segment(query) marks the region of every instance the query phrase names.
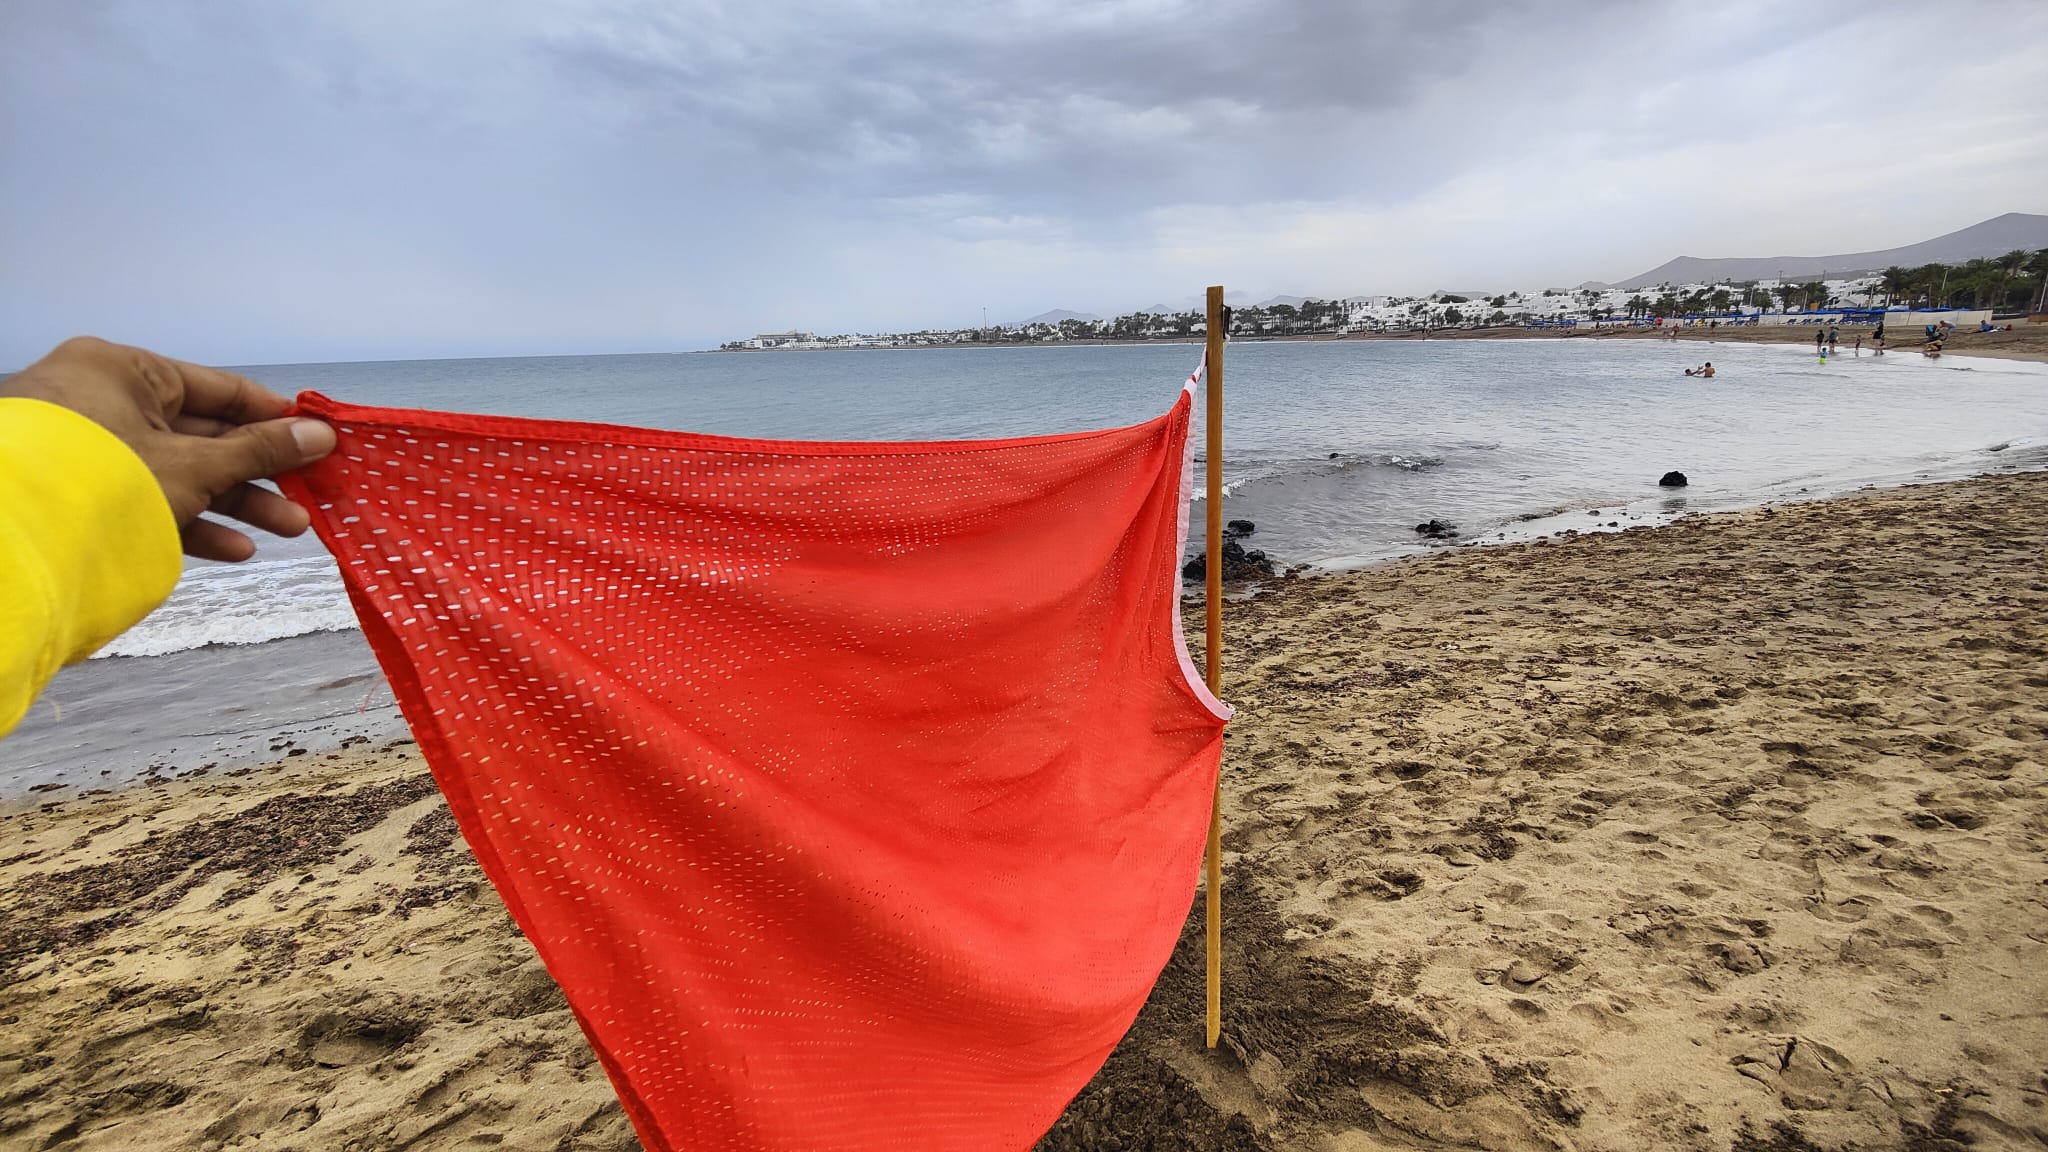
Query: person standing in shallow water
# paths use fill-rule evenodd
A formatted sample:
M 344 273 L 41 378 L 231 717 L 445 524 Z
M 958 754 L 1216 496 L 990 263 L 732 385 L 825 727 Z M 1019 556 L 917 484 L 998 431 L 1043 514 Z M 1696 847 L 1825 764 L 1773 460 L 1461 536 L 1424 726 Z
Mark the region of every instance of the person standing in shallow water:
M 1827 348 L 1830 355 L 1835 354 L 1839 340 L 1839 328 L 1833 325 L 1829 325 L 1827 331 Z
M 1816 330 L 1815 341 L 1817 354 L 1825 355 L 1826 349 L 1826 334 L 1824 329 Z

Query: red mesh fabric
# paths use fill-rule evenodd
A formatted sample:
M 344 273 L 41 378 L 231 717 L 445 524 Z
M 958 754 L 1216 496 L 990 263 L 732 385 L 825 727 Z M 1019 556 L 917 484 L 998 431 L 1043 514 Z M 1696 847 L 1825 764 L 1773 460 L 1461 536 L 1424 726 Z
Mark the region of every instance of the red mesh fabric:
M 1178 630 L 1178 563 L 1186 526 L 1188 394 L 1165 416 L 1131 428 L 1029 439 L 932 443 L 780 442 L 351 406 L 308 392 L 299 410 L 335 423 L 340 448 L 286 484 L 337 559 L 356 611 L 470 847 L 568 998 L 648 1149 L 1028 1149 L 1123 1035 L 1168 957 L 1195 888 L 1226 714 L 1194 677 Z

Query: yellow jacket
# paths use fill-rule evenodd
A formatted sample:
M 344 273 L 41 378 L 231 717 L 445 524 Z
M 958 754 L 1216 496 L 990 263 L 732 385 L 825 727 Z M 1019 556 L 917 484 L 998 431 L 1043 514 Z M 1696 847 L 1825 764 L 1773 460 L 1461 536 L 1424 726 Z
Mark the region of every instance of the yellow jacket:
M 44 684 L 64 665 L 82 660 L 156 607 L 174 587 L 182 568 L 179 532 L 163 492 L 142 461 L 116 437 L 76 412 L 37 400 L 0 397 L 0 735 L 17 725 Z

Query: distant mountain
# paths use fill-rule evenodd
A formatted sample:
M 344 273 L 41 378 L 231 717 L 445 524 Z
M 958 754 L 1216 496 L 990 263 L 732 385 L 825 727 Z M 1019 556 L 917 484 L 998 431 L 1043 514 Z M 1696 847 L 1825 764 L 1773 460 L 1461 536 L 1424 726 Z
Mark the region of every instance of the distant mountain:
M 1930 263 L 1957 263 L 1977 258 L 1995 257 L 2016 249 L 2034 250 L 2048 247 L 2048 215 L 2008 213 L 1954 232 L 1907 246 L 1885 250 L 1824 256 L 1797 256 L 1708 259 L 1683 256 L 1611 287 L 1634 289 L 1663 284 L 1708 283 L 1817 276 L 1823 273 L 1836 278 L 1872 273 L 1894 265 L 1913 267 Z M 1591 281 L 1581 287 L 1606 287 Z
M 1157 303 L 1147 307 L 1133 310 L 1158 315 L 1171 315 L 1190 312 L 1203 313 L 1206 309 L 1206 296 L 1187 296 L 1178 303 Z M 1247 293 L 1235 290 L 1227 290 L 1225 294 L 1226 303 L 1233 307 L 1245 307 L 1250 303 Z
M 1077 312 L 1064 309 L 1053 309 L 1022 321 L 1015 327 L 1020 327 L 1038 324 L 1047 324 L 1056 325 L 1067 320 L 1090 322 L 1098 322 L 1103 318 L 1093 314 Z

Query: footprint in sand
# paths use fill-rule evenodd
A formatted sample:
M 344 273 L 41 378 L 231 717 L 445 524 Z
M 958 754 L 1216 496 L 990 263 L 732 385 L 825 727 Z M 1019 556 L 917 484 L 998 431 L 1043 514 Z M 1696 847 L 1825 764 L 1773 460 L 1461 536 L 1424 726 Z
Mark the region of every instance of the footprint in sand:
M 373 1007 L 364 1006 L 344 1011 L 322 1013 L 299 1030 L 299 1049 L 306 1060 L 321 1067 L 336 1068 L 375 1062 L 399 1050 L 424 1030 L 424 1025 L 399 1013 Z
M 1738 974 L 1752 974 L 1761 971 L 1769 966 L 1769 956 L 1752 941 L 1746 940 L 1733 940 L 1717 946 L 1718 958 L 1722 967 Z
M 1600 1032 L 1634 1033 L 1638 1026 L 1624 1015 L 1624 1006 L 1618 1003 L 1605 1003 L 1594 1001 L 1586 1001 L 1574 1005 L 1566 1011 L 1567 1016 Z
M 1854 1064 L 1846 1055 L 1828 1045 L 1800 1036 L 1777 1036 L 1731 1060 L 1736 1072 L 1773 1090 L 1787 1109 L 1810 1111 L 1846 1106 L 1853 1089 Z

